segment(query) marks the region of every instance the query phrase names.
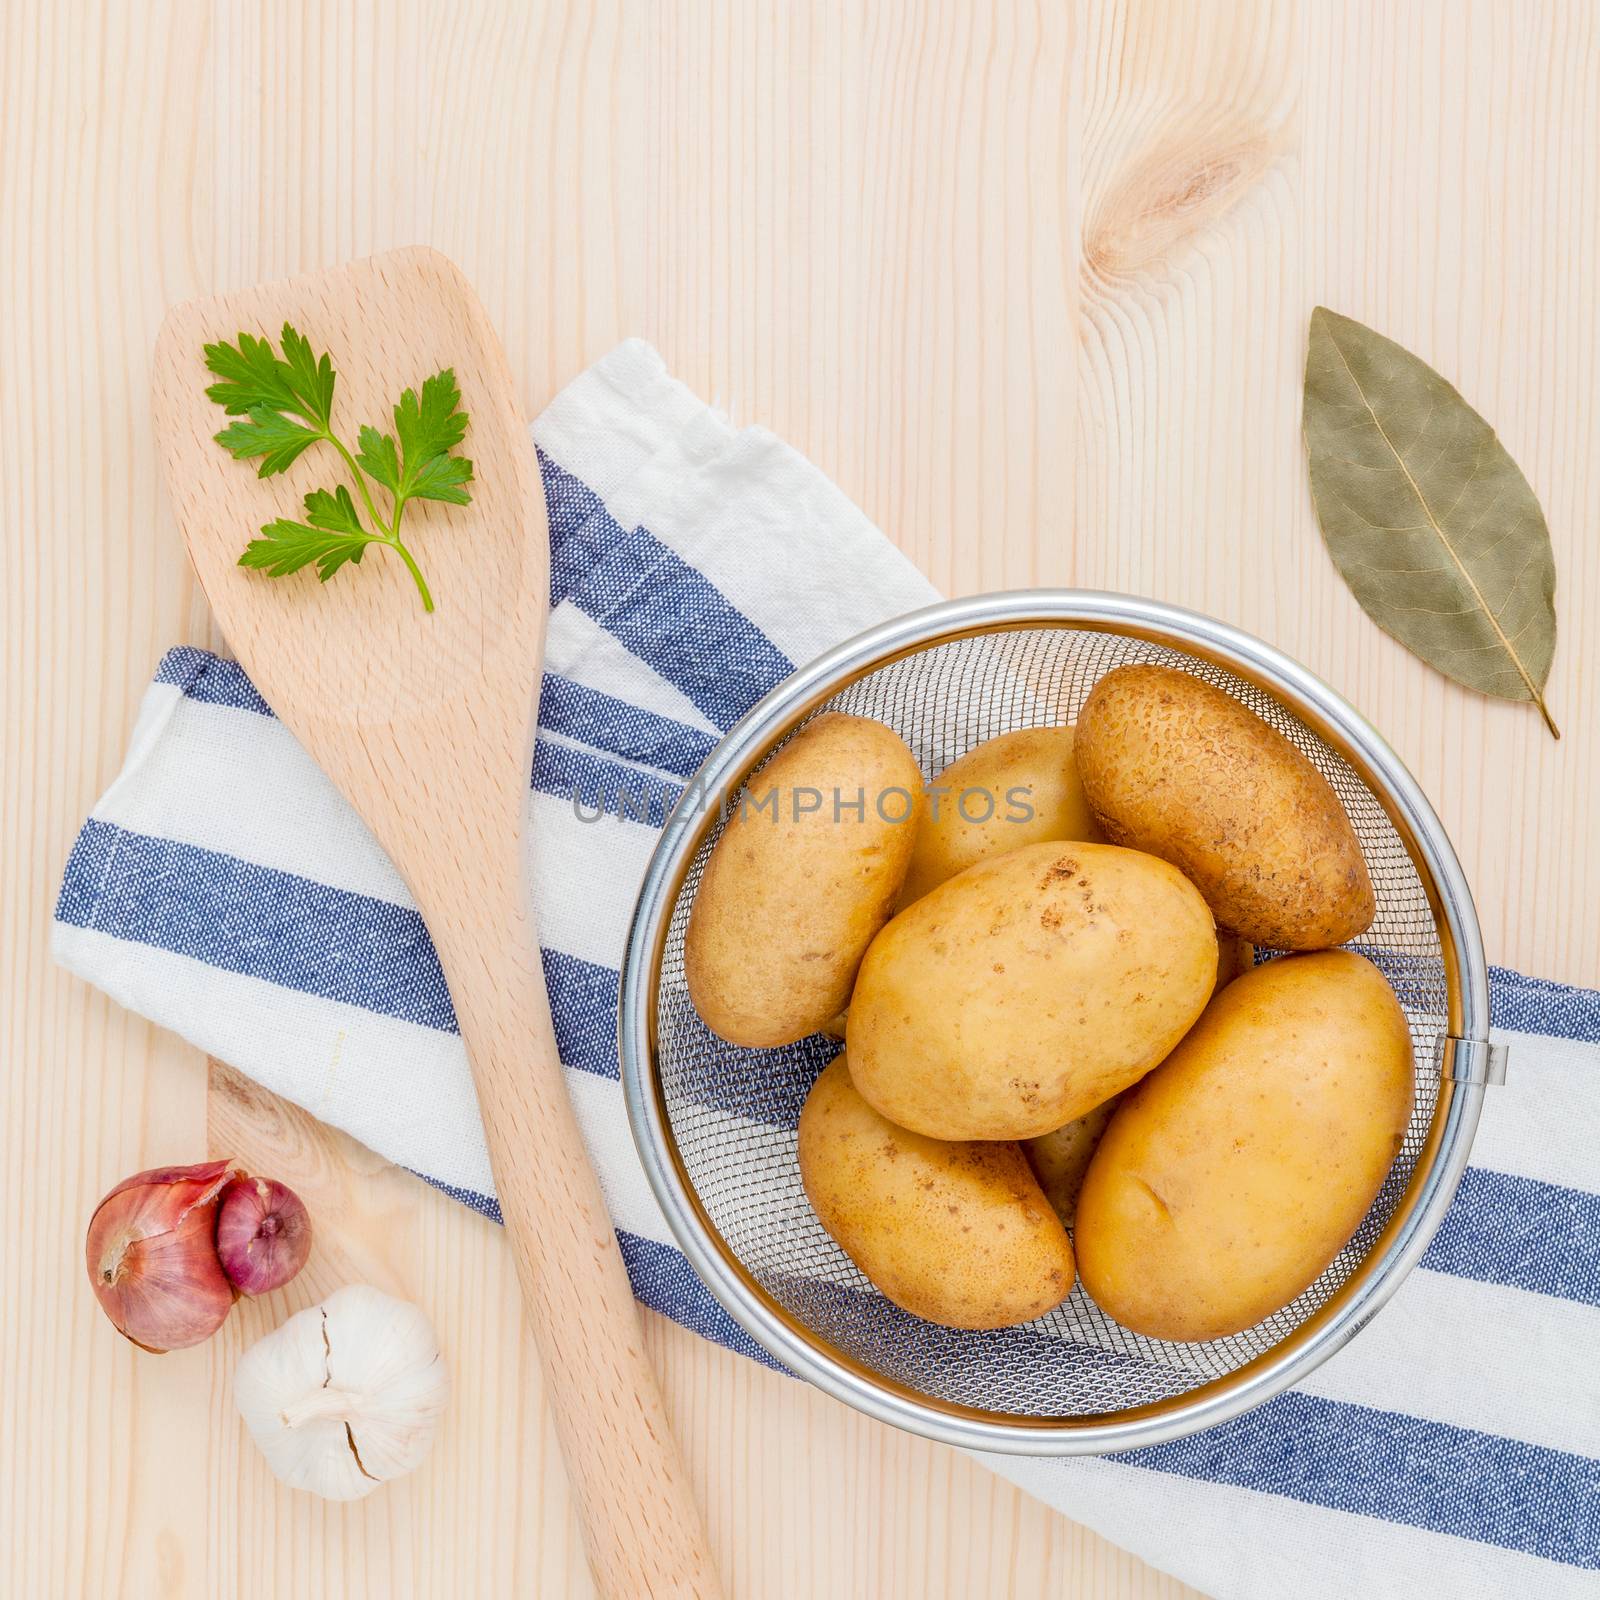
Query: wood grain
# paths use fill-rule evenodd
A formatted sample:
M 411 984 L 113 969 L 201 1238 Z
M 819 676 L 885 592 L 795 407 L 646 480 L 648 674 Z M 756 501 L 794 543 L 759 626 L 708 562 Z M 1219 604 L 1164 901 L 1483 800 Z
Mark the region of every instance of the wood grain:
M 1387 734 L 1441 811 L 1475 888 L 1491 958 L 1550 977 L 1600 984 L 1600 848 L 1590 814 L 1600 783 L 1600 543 L 1594 539 L 1600 324 L 1591 266 L 1600 245 L 1600 16 L 1583 0 L 1246 3 L 765 5 L 284 0 L 274 4 L 0 4 L 0 531 L 6 555 L 0 955 L 4 1046 L 0 1586 L 14 1595 L 584 1595 L 578 1536 L 499 1231 L 227 1074 L 48 966 L 46 918 L 75 826 L 118 766 L 137 698 L 163 646 L 216 642 L 161 494 L 146 399 L 154 332 L 171 302 L 418 241 L 458 259 L 488 304 L 529 407 L 626 334 L 644 334 L 698 391 L 792 439 L 951 592 L 1044 581 L 1119 587 L 1198 607 L 1264 635 L 1332 681 Z M 1184 1591 L 950 1452 L 892 1432 L 652 1317 L 647 1337 L 725 1579 L 736 1596 L 1174 1596 Z M 1530 708 L 1487 703 L 1429 673 L 1363 617 L 1322 550 L 1306 492 L 1297 403 L 1307 315 L 1319 300 L 1384 331 L 1437 367 L 1497 428 L 1544 503 L 1560 569 L 1553 745 Z M 450 1348 L 458 1393 L 429 1467 L 353 1508 L 313 1505 L 278 1488 L 233 1417 L 227 1378 L 245 1342 L 351 1274 L 425 1303 Z M 110 1333 L 77 1276 L 81 1231 L 95 1198 L 127 1171 L 212 1150 L 251 1161 L 301 1187 L 325 1226 L 309 1274 L 197 1351 L 146 1360 Z

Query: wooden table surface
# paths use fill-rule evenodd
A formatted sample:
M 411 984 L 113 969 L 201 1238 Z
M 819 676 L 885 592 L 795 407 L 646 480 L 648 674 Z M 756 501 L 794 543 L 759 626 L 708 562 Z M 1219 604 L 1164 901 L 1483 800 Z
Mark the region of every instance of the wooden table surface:
M 0 11 L 0 522 L 4 539 L 3 1185 L 0 1590 L 11 1596 L 582 1596 L 589 1586 L 498 1231 L 49 966 L 47 917 L 73 831 L 118 766 L 139 694 L 165 645 L 216 642 L 160 489 L 146 393 L 154 332 L 168 303 L 413 241 L 433 243 L 464 266 L 502 330 L 530 412 L 622 336 L 645 335 L 694 389 L 806 450 L 946 591 L 1067 583 L 1154 594 L 1260 632 L 1331 681 L 1387 733 L 1442 813 L 1475 886 L 1491 958 L 1555 978 L 1600 983 L 1600 836 L 1597 832 L 1600 418 L 1600 11 L 1588 3 L 918 5 L 329 3 L 3 3 Z M 1319 301 L 1380 327 L 1444 371 L 1497 426 L 1545 504 L 1557 549 L 1561 634 L 1549 699 L 1567 737 L 1553 744 L 1530 709 L 1486 702 L 1434 676 L 1366 622 L 1324 555 L 1309 506 L 1297 419 L 1306 316 Z M 1187 1592 L 948 1450 L 907 1438 L 652 1318 L 648 1333 L 725 1575 L 737 1597 L 1167 1596 Z M 360 1277 L 424 1304 L 452 1353 L 458 1396 L 428 1466 L 353 1508 L 317 1503 L 277 1486 L 233 1415 L 228 1380 L 242 1348 L 293 1308 Z M 81 1233 L 95 1198 L 130 1170 L 224 1152 L 292 1181 L 324 1224 L 311 1268 L 288 1292 L 241 1308 L 209 1346 L 156 1360 L 121 1342 L 82 1282 Z

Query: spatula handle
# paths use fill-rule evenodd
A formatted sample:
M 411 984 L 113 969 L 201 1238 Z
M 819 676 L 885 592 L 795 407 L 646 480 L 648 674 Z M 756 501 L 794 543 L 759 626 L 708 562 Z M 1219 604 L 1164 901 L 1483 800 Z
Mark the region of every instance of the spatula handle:
M 643 1344 L 640 1321 L 599 1186 L 579 1133 L 558 1057 L 536 938 L 524 901 L 494 909 L 480 902 L 424 906 L 473 1069 L 499 1201 L 515 1259 L 524 1303 L 539 1348 L 546 1396 L 556 1421 L 598 1591 L 605 1600 L 721 1596 L 702 1525 Z

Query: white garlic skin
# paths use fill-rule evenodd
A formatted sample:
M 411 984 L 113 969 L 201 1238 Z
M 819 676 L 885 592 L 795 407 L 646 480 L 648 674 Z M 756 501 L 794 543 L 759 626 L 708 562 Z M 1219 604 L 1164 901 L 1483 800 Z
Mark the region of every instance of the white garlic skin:
M 342 1287 L 321 1304 L 301 1312 L 251 1347 L 239 1362 L 234 1381 L 236 1406 L 275 1474 L 287 1484 L 333 1500 L 356 1500 L 417 1467 L 427 1454 L 449 1394 L 449 1377 L 430 1323 L 418 1308 L 367 1285 Z

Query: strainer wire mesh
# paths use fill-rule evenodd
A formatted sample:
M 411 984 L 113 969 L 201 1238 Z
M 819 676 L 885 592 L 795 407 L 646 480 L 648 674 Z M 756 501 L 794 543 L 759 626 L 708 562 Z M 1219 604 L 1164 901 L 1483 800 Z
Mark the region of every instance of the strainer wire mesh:
M 1292 1303 L 1241 1334 L 1198 1344 L 1150 1340 L 1115 1323 L 1077 1286 L 1062 1306 L 1022 1328 L 975 1332 L 941 1328 L 903 1312 L 881 1296 L 818 1224 L 802 1189 L 796 1155 L 795 1123 L 812 1081 L 840 1046 L 819 1036 L 780 1050 L 753 1051 L 728 1044 L 704 1027 L 687 996 L 682 953 L 690 906 L 722 824 L 714 823 L 688 868 L 669 915 L 656 992 L 656 1070 L 666 1117 L 687 1180 L 729 1251 L 768 1295 L 816 1338 L 877 1376 L 934 1399 L 974 1409 L 993 1418 L 1103 1418 L 1186 1393 L 1267 1353 L 1316 1311 L 1360 1268 L 1407 1191 L 1433 1121 L 1439 1087 L 1435 1050 L 1448 1025 L 1444 956 L 1426 886 L 1382 804 L 1342 756 L 1271 696 L 1219 666 L 1169 646 L 1097 630 L 1044 624 L 932 644 L 869 672 L 811 713 L 838 710 L 879 719 L 902 735 L 930 779 L 981 741 L 1020 727 L 1072 722 L 1097 679 L 1125 662 L 1153 662 L 1185 671 L 1229 692 L 1289 738 L 1329 780 L 1355 827 L 1375 889 L 1377 918 L 1356 947 L 1381 965 L 1403 1002 L 1415 1044 L 1416 1088 L 1411 1120 L 1390 1174 L 1355 1235 L 1324 1272 Z

